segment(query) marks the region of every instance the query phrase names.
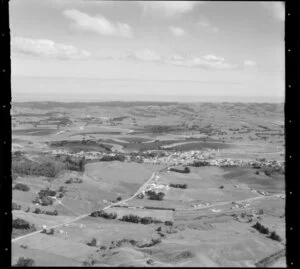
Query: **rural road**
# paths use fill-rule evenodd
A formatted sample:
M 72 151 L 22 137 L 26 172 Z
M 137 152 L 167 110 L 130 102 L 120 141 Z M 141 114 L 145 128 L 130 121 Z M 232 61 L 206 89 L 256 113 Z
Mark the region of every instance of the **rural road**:
M 103 208 L 102 210 L 105 210 L 113 206 L 115 206 L 129 201 L 135 197 L 138 193 L 142 192 L 155 177 L 157 173 L 158 172 L 153 172 L 151 176 L 135 193 L 130 197 L 126 199 L 109 205 Z M 48 227 L 47 228 L 47 229 L 56 228 L 62 226 L 66 224 L 69 224 L 86 217 L 90 215 L 93 212 L 89 212 L 89 213 L 84 214 L 77 217 L 68 221 L 58 224 Z M 33 232 L 16 238 L 12 239 L 12 243 L 20 240 L 34 235 L 39 233 L 43 230 L 41 229 L 37 231 L 35 231 Z

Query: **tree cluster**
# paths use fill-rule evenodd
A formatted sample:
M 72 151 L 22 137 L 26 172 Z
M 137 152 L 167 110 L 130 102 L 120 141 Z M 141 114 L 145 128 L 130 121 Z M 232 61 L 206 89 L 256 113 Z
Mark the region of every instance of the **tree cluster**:
M 155 219 L 154 219 L 151 217 L 138 217 L 140 216 L 129 214 L 131 215 L 125 215 L 119 220 L 122 221 L 134 223 L 148 224 L 154 223 L 157 224 L 163 223 L 162 221 Z M 168 221 L 164 222 L 168 224 L 165 225 L 170 225 L 170 222 Z
M 205 161 L 195 161 L 190 165 L 194 167 L 209 166 L 209 162 Z
M 258 231 L 263 234 L 269 234 L 269 229 L 261 224 L 262 223 L 256 222 L 257 223 L 252 226 L 252 227 L 256 229 Z
M 30 190 L 30 188 L 25 184 L 21 183 L 17 183 L 13 186 L 13 190 L 18 190 L 26 192 Z
M 35 266 L 35 261 L 33 259 L 29 258 L 20 257 L 17 262 L 17 263 L 12 266 L 17 267 L 31 267 Z
M 21 205 L 16 204 L 14 201 L 12 204 L 12 210 L 20 210 L 21 209 Z
M 179 188 L 186 189 L 187 188 L 187 184 L 174 184 L 172 183 L 168 186 L 175 188 Z
M 156 193 L 155 191 L 149 190 L 145 192 L 145 193 L 151 201 L 152 200 L 159 200 L 159 201 L 163 200 L 163 199 L 165 195 L 163 192 L 160 192 Z
M 95 211 L 91 213 L 91 216 L 94 217 L 100 217 L 108 219 L 115 219 L 117 218 L 117 214 L 115 213 L 108 213 L 103 210 L 99 210 L 101 211 Z
M 44 211 L 39 208 L 34 208 L 36 209 L 32 212 L 36 214 L 40 214 L 51 215 L 56 216 L 58 215 L 58 211 L 57 210 L 51 211 Z
M 117 161 L 124 162 L 126 158 L 125 157 L 123 154 L 117 154 L 113 156 L 107 155 L 103 156 L 100 160 L 101 161 L 115 161 L 115 160 Z
M 190 173 L 190 168 L 189 167 L 185 167 L 183 170 L 172 167 L 171 166 L 170 171 L 172 171 L 180 173 Z
M 20 218 L 19 218 L 12 220 L 12 228 L 17 229 L 28 230 L 30 229 L 35 230 L 35 226 L 30 224 L 30 223 Z
M 47 188 L 43 190 L 43 189 L 39 191 L 38 196 L 34 201 L 33 199 L 33 203 L 37 203 L 43 206 L 53 205 L 53 199 L 48 196 L 56 196 L 56 191 L 49 189 L 49 187 Z
M 269 238 L 271 238 L 273 240 L 280 242 L 282 241 L 281 237 L 274 231 L 273 230 L 270 234 Z

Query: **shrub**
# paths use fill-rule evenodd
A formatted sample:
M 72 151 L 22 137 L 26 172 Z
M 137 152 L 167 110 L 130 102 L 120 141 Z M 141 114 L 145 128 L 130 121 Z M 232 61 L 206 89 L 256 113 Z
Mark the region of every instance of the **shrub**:
M 149 259 L 145 262 L 150 265 L 154 263 L 155 262 L 151 259 Z
M 81 183 L 84 181 L 82 179 L 75 177 L 74 178 L 70 178 L 64 183 L 66 184 L 77 183 Z
M 58 215 L 58 211 L 56 210 L 52 211 L 45 211 L 44 214 L 48 215 L 52 215 L 57 216 Z
M 224 189 L 224 186 L 222 185 L 218 188 L 223 189 Z
M 190 173 L 190 168 L 189 167 L 185 167 L 183 171 L 185 172 L 183 173 Z
M 260 174 L 259 171 L 256 171 L 255 174 L 258 175 Z
M 271 176 L 271 171 L 269 170 L 264 170 L 265 175 L 267 176 Z
M 161 239 L 160 238 L 154 239 L 152 238 L 150 243 L 146 243 L 138 246 L 140 248 L 151 247 L 160 243 L 161 243 Z
M 14 182 L 18 177 L 18 175 L 16 173 L 12 172 L 12 181 Z
M 121 201 L 122 199 L 122 197 L 120 196 L 116 198 L 116 201 Z
M 20 183 L 16 183 L 13 188 L 14 190 L 18 190 L 25 191 L 26 192 L 30 190 L 30 189 L 27 185 Z
M 65 187 L 64 186 L 60 186 L 58 190 L 58 192 L 60 192 L 65 193 L 66 191 Z
M 35 266 L 35 261 L 33 259 L 29 258 L 20 257 L 15 265 L 12 266 L 21 267 L 31 267 Z
M 12 205 L 12 210 L 20 210 L 21 209 L 21 205 L 19 205 L 13 202 Z
M 93 247 L 97 245 L 97 241 L 94 237 L 91 241 L 92 242 L 89 242 L 86 244 Z

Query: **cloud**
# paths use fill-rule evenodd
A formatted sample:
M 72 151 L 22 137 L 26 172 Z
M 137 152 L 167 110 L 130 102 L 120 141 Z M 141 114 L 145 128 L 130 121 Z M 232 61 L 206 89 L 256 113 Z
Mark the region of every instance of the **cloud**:
M 207 20 L 205 19 L 201 19 L 203 20 L 200 20 L 197 24 L 199 27 L 208 32 L 215 33 L 219 32 L 219 28 L 215 27 Z
M 96 16 L 91 16 L 89 15 L 74 9 L 70 9 L 72 10 L 65 10 L 63 13 L 65 16 L 73 20 L 78 28 L 89 31 L 95 32 L 102 35 L 118 36 L 125 37 L 132 37 L 132 30 L 130 26 L 128 24 L 119 22 L 113 23 L 108 20 L 103 16 L 100 15 Z
M 19 53 L 40 57 L 51 58 L 56 58 L 65 60 L 80 59 L 85 59 L 89 57 L 90 53 L 84 50 L 79 50 L 73 46 L 69 45 L 61 44 L 53 42 L 55 41 L 44 39 L 34 39 L 19 37 L 13 37 L 11 43 L 12 50 Z
M 256 63 L 254 61 L 250 60 L 246 60 L 245 62 L 244 60 L 244 66 L 256 66 Z
M 185 30 L 179 27 L 175 27 L 171 26 L 170 29 L 170 30 L 173 35 L 178 37 L 181 36 L 185 35 L 186 31 L 185 33 Z
M 133 60 L 151 62 L 156 62 L 161 60 L 161 56 L 153 50 L 146 48 L 145 49 L 139 50 L 135 52 L 129 52 L 120 57 L 121 60 L 125 60 L 129 59 Z
M 220 62 L 225 61 L 225 59 L 221 57 L 218 57 L 214 55 L 207 55 L 203 56 L 203 58 L 209 61 L 222 61 Z
M 234 65 L 227 62 L 226 62 L 224 58 L 219 57 L 212 55 L 206 55 L 202 57 L 196 57 L 192 58 L 188 57 L 184 57 L 180 55 L 174 55 L 166 58 L 166 63 L 173 65 L 192 68 L 213 69 L 233 69 L 238 67 L 238 65 Z
M 55 6 L 64 7 L 81 7 L 89 5 L 98 6 L 109 6 L 109 5 L 114 3 L 114 1 L 108 0 L 110 1 L 86 0 L 47 0 L 47 3 L 54 4 Z
M 205 2 L 189 1 L 138 1 L 138 2 L 143 8 L 145 13 L 146 12 L 153 12 L 158 13 L 167 17 L 172 17 L 174 16 L 183 14 L 192 11 L 196 4 L 202 4 Z
M 284 2 L 260 2 L 261 5 L 265 8 L 269 10 L 273 16 L 275 18 L 280 21 L 284 22 L 285 20 L 285 6 Z

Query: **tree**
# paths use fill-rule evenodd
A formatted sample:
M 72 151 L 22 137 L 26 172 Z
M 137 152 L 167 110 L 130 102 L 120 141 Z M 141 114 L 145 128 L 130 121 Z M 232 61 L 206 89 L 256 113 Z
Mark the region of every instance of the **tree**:
M 49 235 L 53 235 L 55 231 L 52 227 L 47 234 Z
M 33 213 L 38 214 L 39 214 L 41 213 L 41 209 L 39 208 L 35 208 L 35 211 L 34 209 Z
M 94 238 L 90 241 L 92 242 L 89 242 L 86 244 L 93 247 L 97 245 L 97 241 L 96 238 Z
M 29 258 L 20 257 L 15 265 L 12 266 L 21 267 L 31 267 L 35 266 L 35 261 L 33 259 Z
M 81 160 L 80 158 L 79 165 L 79 171 L 83 172 L 85 168 L 85 158 L 84 156 Z
M 150 224 L 152 222 L 152 218 L 150 217 L 145 217 L 141 218 L 141 223 L 144 224 Z

